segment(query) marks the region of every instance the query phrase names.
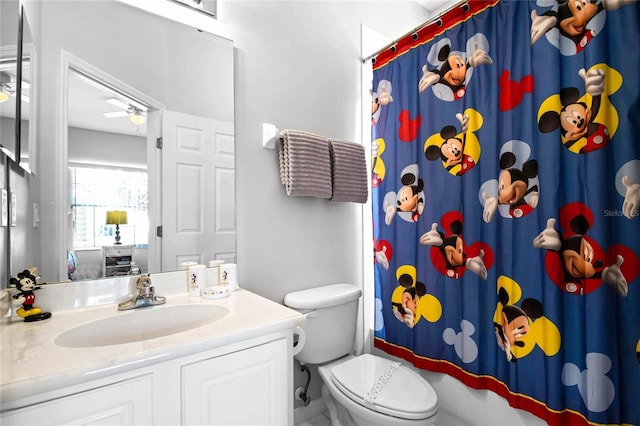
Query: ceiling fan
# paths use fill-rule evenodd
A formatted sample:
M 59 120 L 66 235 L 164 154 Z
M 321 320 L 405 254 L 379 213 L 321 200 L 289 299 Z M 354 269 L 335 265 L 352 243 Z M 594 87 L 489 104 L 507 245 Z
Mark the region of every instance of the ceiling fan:
M 3 71 L 0 74 L 0 103 L 8 100 L 10 95 L 15 96 L 15 86 L 9 74 Z
M 114 98 L 106 99 L 106 102 L 120 109 L 120 111 L 104 112 L 103 115 L 108 118 L 113 118 L 129 116 L 130 120 L 135 124 L 140 125 L 144 123 L 146 119 L 147 112 L 145 107 L 139 104 L 135 105 L 130 103 L 128 104 L 118 99 Z

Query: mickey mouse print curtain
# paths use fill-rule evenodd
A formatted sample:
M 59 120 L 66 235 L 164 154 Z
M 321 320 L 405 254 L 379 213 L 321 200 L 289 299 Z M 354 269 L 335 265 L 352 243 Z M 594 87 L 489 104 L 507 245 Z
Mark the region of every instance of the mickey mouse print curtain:
M 640 424 L 640 260 L 640 2 L 625 0 L 555 0 L 519 1 L 471 1 L 450 10 L 437 21 L 402 39 L 374 59 L 372 122 L 372 187 L 376 316 L 375 345 L 424 369 L 450 374 L 471 387 L 491 390 L 506 398 L 513 407 L 525 409 L 554 425 Z

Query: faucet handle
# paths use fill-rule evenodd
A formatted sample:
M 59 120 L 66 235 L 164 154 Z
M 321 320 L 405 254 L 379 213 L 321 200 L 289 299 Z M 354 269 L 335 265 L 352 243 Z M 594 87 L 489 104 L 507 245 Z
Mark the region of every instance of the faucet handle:
M 137 287 L 139 291 L 143 292 L 144 290 L 152 287 L 151 277 L 147 274 L 143 274 L 137 279 L 136 286 Z

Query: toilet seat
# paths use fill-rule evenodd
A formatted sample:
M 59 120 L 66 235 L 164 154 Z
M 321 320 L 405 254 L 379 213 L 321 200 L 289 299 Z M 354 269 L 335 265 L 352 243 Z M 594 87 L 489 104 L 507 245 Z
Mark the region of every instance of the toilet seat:
M 331 368 L 331 380 L 341 392 L 353 401 L 367 408 L 383 414 L 405 419 L 415 420 L 428 418 L 437 412 L 437 396 L 432 387 L 419 375 L 406 367 L 387 359 L 369 354 L 365 354 L 340 363 Z

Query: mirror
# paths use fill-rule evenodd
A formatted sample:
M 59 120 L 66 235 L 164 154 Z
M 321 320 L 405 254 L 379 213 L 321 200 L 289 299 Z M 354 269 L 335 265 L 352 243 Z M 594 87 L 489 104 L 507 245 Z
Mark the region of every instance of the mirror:
M 20 119 L 20 123 L 17 136 L 19 141 L 17 152 L 19 155 L 19 165 L 29 173 L 32 173 L 35 167 L 35 121 L 31 119 L 36 109 L 36 100 L 31 94 L 35 87 L 36 50 L 28 19 L 22 7 L 20 13 L 19 36 L 18 54 L 19 58 L 18 68 L 19 74 L 18 83 L 19 81 L 18 89 L 19 97 L 16 104 L 18 110 L 17 115 Z
M 17 62 L 19 14 L 19 0 L 2 0 L 0 4 L 0 150 L 13 160 L 18 161 L 16 130 L 16 104 L 17 82 Z
M 78 270 L 89 264 L 104 277 L 109 250 L 133 247 L 133 257 L 142 271 L 151 273 L 177 269 L 183 260 L 207 261 L 216 258 L 235 260 L 235 216 L 217 217 L 215 224 L 204 223 L 221 208 L 217 197 L 234 197 L 233 90 L 233 45 L 231 41 L 149 13 L 118 1 L 80 2 L 42 0 L 27 2 L 26 12 L 38 51 L 37 78 L 38 115 L 37 119 L 39 200 L 39 272 L 43 283 L 94 278 L 96 275 L 77 275 Z M 85 169 L 113 172 L 146 172 L 148 180 L 147 205 L 147 229 L 141 230 L 143 220 L 131 223 L 140 212 L 128 206 L 128 224 L 115 225 L 108 223 L 106 211 L 121 210 L 119 203 L 100 199 L 103 190 L 95 188 L 84 192 L 93 194 L 92 212 L 86 214 L 82 225 L 90 228 L 86 234 L 94 238 L 79 248 L 75 232 L 80 228 L 78 212 L 80 205 L 88 203 L 74 192 Z M 203 146 L 229 161 L 221 168 L 200 154 L 194 156 L 206 160 L 203 164 L 182 169 L 169 161 L 191 151 L 192 157 Z M 199 240 L 226 240 L 231 249 L 212 248 L 205 250 L 195 249 L 199 242 L 186 238 L 204 228 L 211 228 L 223 236 Z M 196 131 L 201 121 L 227 124 L 231 130 L 205 133 Z M 129 108 L 140 104 L 147 109 L 144 124 L 132 124 Z M 77 259 L 74 274 L 69 273 L 69 252 Z M 115 245 L 116 225 L 122 237 L 122 246 Z M 93 184 L 109 180 L 94 173 L 92 179 Z M 77 254 L 94 250 L 82 263 Z M 156 149 L 156 140 L 161 137 L 165 145 L 162 150 Z M 176 137 L 183 151 L 171 148 Z M 156 237 L 157 226 L 162 226 L 164 237 Z M 177 247 L 184 247 L 181 251 L 165 255 Z M 14 269 L 21 267 L 14 257 L 12 264 Z M 129 126 L 125 132 L 117 124 Z M 129 191 L 132 185 L 119 185 Z M 174 172 L 161 172 L 167 167 Z M 104 113 L 115 115 L 108 119 Z

